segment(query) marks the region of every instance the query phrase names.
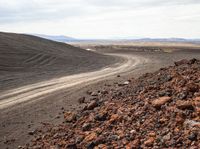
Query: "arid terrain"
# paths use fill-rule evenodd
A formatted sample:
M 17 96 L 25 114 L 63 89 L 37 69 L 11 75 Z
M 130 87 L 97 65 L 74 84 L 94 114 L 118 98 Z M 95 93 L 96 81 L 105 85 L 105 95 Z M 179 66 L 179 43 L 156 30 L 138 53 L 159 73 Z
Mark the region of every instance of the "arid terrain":
M 133 78 L 121 84 L 117 83 L 113 86 L 106 90 L 100 90 L 96 93 L 92 92 L 87 93 L 94 97 L 89 100 L 82 98 L 79 100 L 80 104 L 86 105 L 79 111 L 64 111 L 64 121 L 59 125 L 53 125 L 50 123 L 45 123 L 42 128 L 38 129 L 32 133 L 35 137 L 31 142 L 24 147 L 20 148 L 30 148 L 34 147 L 45 148 L 101 148 L 125 148 L 129 149 L 136 148 L 193 148 L 198 149 L 200 146 L 200 91 L 199 93 L 200 87 L 200 61 L 196 59 L 189 60 L 176 61 L 174 66 L 163 68 L 153 73 L 147 73 L 136 79 Z
M 33 36 L 20 34 L 8 33 L 0 33 L 0 85 L 0 92 L 9 89 L 32 83 L 40 82 L 40 81 L 60 76 L 74 74 L 82 72 L 87 72 L 93 70 L 102 68 L 110 64 L 115 63 L 115 58 L 110 57 L 102 55 L 71 46 L 60 42 L 55 42 L 41 38 Z
M 98 91 L 106 91 L 114 89 L 118 92 L 118 87 L 126 86 L 129 79 L 136 78 L 148 72 L 153 72 L 163 67 L 169 66 L 182 59 L 200 59 L 200 46 L 191 44 L 174 45 L 169 43 L 166 45 L 130 45 L 116 45 L 82 44 L 78 43 L 73 46 L 63 43 L 55 42 L 32 36 L 15 34 L 0 33 L 0 110 L 1 110 L 0 117 L 1 122 L 0 127 L 0 146 L 3 148 L 16 148 L 24 145 L 28 143 L 33 139 L 34 135 L 39 136 L 36 130 L 45 124 L 61 124 L 64 120 L 63 113 L 70 111 L 76 112 L 84 107 L 86 104 L 80 104 L 80 98 L 84 97 L 87 105 L 91 99 L 96 98 Z M 36 141 L 38 144 L 33 144 L 28 147 L 36 147 L 41 143 Z M 50 146 L 56 148 L 50 140 Z M 43 142 L 47 140 L 50 138 L 44 138 Z M 87 144 L 81 144 L 84 146 Z M 62 147 L 67 147 L 63 145 Z

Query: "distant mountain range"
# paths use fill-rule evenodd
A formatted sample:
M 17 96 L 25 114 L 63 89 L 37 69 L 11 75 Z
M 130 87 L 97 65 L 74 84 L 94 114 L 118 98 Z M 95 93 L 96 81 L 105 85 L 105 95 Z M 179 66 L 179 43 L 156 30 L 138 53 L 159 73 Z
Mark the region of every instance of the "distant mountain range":
M 47 39 L 59 42 L 64 42 L 75 41 L 77 40 L 71 37 L 61 35 L 55 36 L 51 35 L 37 34 L 32 34 L 32 35 Z
M 196 43 L 200 43 L 200 39 L 192 39 L 178 38 L 141 38 L 139 39 L 133 39 L 131 40 L 130 38 L 130 41 L 147 42 L 187 42 Z
M 122 41 L 143 42 L 179 42 L 181 43 L 186 42 L 200 44 L 200 39 L 193 39 L 177 38 L 134 38 L 130 39 L 132 38 L 125 39 L 127 38 L 122 39 L 124 38 L 107 39 L 79 39 L 66 36 L 62 35 L 56 36 L 51 35 L 37 34 L 31 34 L 42 38 L 43 38 L 55 41 L 62 42 L 99 42 L 97 41 L 104 42 Z

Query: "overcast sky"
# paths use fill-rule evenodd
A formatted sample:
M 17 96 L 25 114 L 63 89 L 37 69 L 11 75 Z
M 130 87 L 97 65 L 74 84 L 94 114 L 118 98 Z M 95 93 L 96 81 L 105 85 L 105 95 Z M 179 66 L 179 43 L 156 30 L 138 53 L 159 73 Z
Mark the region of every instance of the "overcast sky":
M 172 37 L 195 38 L 200 38 L 200 0 L 0 0 L 0 31 L 16 32 L 23 33 L 33 33 L 53 35 L 64 35 L 79 38 L 117 38 L 146 37 L 159 38 Z

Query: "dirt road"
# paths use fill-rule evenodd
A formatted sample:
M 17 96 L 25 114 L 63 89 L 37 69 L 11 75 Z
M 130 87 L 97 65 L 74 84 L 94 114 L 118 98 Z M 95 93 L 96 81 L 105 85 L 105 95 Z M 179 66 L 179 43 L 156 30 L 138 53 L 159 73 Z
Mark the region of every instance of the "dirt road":
M 71 88 L 74 86 L 82 84 L 87 82 L 87 84 L 94 81 L 97 81 L 103 78 L 118 74 L 119 73 L 130 71 L 132 69 L 137 65 L 142 63 L 146 63 L 147 59 L 141 57 L 137 57 L 132 55 L 114 55 L 120 57 L 124 59 L 123 61 L 111 66 L 94 72 L 84 73 L 59 78 L 55 78 L 50 80 L 45 81 L 34 84 L 27 85 L 22 87 L 6 91 L 0 94 L 0 110 L 4 109 L 5 108 L 9 108 L 10 106 L 14 106 L 18 104 L 23 102 L 27 102 L 34 99 L 44 97 L 48 94 L 62 89 Z
M 96 91 L 106 89 L 105 84 L 111 85 L 119 81 L 124 81 L 131 77 L 137 77 L 147 72 L 152 72 L 157 70 L 162 67 L 172 65 L 175 60 L 196 58 L 200 58 L 200 53 L 188 52 L 169 53 L 143 52 L 130 52 L 126 53 L 124 52 L 123 54 L 119 53 L 114 55 L 118 57 L 122 55 L 123 60 L 116 64 L 100 70 L 92 72 L 79 74 L 58 78 L 53 79 L 38 83 L 18 88 L 1 93 L 0 97 L 0 121 L 1 119 L 0 128 L 0 144 L 1 148 L 17 148 L 18 145 L 22 145 L 28 142 L 32 137 L 32 136 L 27 133 L 34 131 L 36 128 L 40 127 L 42 122 L 48 123 L 59 124 L 63 121 L 62 112 L 68 110 L 77 110 L 81 106 L 78 102 L 78 98 L 85 96 L 88 100 L 92 97 L 87 97 L 86 94 L 87 91 Z M 122 76 L 118 78 L 116 76 L 119 74 Z
M 82 96 L 80 92 L 86 92 L 85 88 L 86 89 L 93 84 L 97 84 L 101 81 L 110 79 L 117 76 L 117 74 L 130 73 L 136 68 L 148 62 L 148 58 L 141 56 L 132 55 L 128 54 L 112 54 L 113 56 L 120 57 L 119 62 L 115 64 L 96 71 L 86 73 L 82 73 L 59 78 L 55 78 L 50 80 L 28 85 L 14 89 L 3 92 L 0 95 L 0 107 L 1 115 L 0 113 L 1 125 L 0 142 L 0 146 L 4 147 L 15 148 L 19 145 L 23 145 L 25 143 L 24 140 L 28 141 L 32 137 L 27 133 L 33 130 L 40 126 L 42 121 L 49 122 L 56 122 L 61 120 L 55 118 L 62 106 L 66 108 L 66 110 L 73 109 L 75 104 L 77 106 L 77 98 Z M 99 86 L 97 85 L 93 85 L 94 88 Z

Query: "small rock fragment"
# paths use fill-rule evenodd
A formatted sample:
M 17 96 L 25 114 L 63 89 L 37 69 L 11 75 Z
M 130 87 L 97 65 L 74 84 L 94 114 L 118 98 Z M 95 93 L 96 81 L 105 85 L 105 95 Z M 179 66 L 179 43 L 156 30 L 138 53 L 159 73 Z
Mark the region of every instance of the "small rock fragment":
M 163 141 L 165 142 L 170 140 L 171 138 L 171 134 L 169 133 L 164 136 L 163 137 Z
M 144 142 L 144 145 L 148 147 L 151 147 L 153 145 L 155 138 L 154 137 L 150 137 L 149 139 Z
M 194 92 L 192 93 L 199 91 L 199 85 L 198 85 L 194 83 L 191 83 L 187 84 L 187 90 L 190 92 Z
M 100 121 L 105 121 L 107 118 L 107 112 L 103 112 L 98 114 L 97 114 L 94 119 Z
M 132 134 L 136 133 L 136 129 L 135 131 L 134 129 L 129 132 Z
M 191 133 L 188 137 L 189 140 L 194 141 L 197 139 L 197 133 L 193 133 L 195 132 Z
M 91 128 L 91 124 L 89 123 L 84 123 L 82 127 L 82 130 L 85 131 L 89 131 Z
M 68 149 L 77 149 L 77 147 L 75 143 L 70 143 L 72 144 L 69 144 L 65 147 Z
M 115 122 L 115 121 L 119 120 L 119 115 L 117 114 L 113 114 L 115 115 L 112 115 L 109 121 L 111 123 Z
M 178 100 L 176 103 L 177 108 L 183 110 L 187 110 L 185 109 L 192 110 L 194 109 L 193 104 L 191 101 L 186 101 Z
M 186 91 L 181 91 L 183 92 L 178 93 L 177 97 L 180 99 L 186 99 L 186 98 L 188 94 L 188 92 Z
M 65 112 L 64 114 L 64 118 L 66 122 L 71 122 L 76 120 L 76 114 L 72 112 Z
M 85 102 L 85 97 L 82 97 L 78 99 L 78 102 L 81 104 Z
M 156 133 L 155 132 L 151 132 L 147 135 L 150 137 L 156 137 Z
M 34 135 L 35 131 L 29 131 L 28 134 L 30 135 Z
M 101 94 L 106 95 L 104 94 L 108 94 L 108 91 L 107 90 L 103 90 L 102 89 Z
M 199 113 L 200 115 L 200 97 L 197 97 L 192 100 L 194 101 L 193 104 L 195 109 L 198 115 Z
M 91 101 L 87 106 L 87 110 L 92 110 L 96 107 L 98 106 L 98 102 L 95 100 Z
M 95 92 L 93 92 L 92 91 L 91 96 L 97 96 L 99 95 Z
M 188 64 L 188 60 L 185 59 L 181 60 L 173 63 L 177 66 L 179 66 L 184 64 Z
M 127 81 L 126 81 L 123 83 L 123 85 L 127 85 L 131 82 Z
M 171 100 L 171 97 L 165 96 L 166 97 L 161 97 L 152 101 L 152 105 L 156 108 L 158 108 L 165 104 L 166 103 Z
M 96 139 L 97 137 L 96 133 L 94 132 L 91 133 L 85 137 L 84 141 L 87 142 L 89 142 Z

